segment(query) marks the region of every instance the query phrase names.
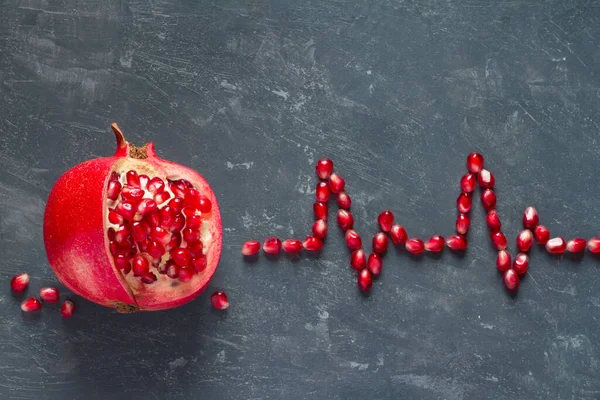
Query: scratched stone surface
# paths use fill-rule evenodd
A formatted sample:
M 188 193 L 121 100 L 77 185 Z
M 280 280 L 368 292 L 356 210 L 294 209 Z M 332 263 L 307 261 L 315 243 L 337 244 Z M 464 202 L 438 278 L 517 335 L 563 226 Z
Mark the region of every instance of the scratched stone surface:
M 466 255 L 408 257 L 401 249 L 389 249 L 383 271 L 368 297 L 360 294 L 348 263 L 348 252 L 334 222 L 320 256 L 243 261 L 239 247 L 244 240 L 271 236 L 304 238 L 311 227 L 315 160 L 331 156 L 352 197 L 357 229 L 368 245 L 378 212 L 389 207 L 413 237 L 453 233 L 458 182 L 465 170 L 464 155 L 481 150 L 497 181 L 498 209 L 512 248 L 525 206 L 534 205 L 553 234 L 567 237 L 599 235 L 600 101 L 600 10 L 594 2 L 444 1 L 231 1 L 173 1 L 5 0 L 0 2 L 0 229 L 2 284 L 0 288 L 0 399 L 365 399 L 600 399 L 600 260 L 587 254 L 582 259 L 550 257 L 537 247 L 531 251 L 531 266 L 516 296 L 508 296 L 495 269 L 495 258 L 477 196 Z M 30 294 L 44 285 L 59 285 L 49 268 L 42 241 L 42 217 L 47 195 L 60 173 L 84 160 L 111 154 L 115 147 L 108 125 L 117 120 L 132 143 L 155 142 L 160 155 L 198 170 L 210 181 L 220 201 L 224 224 L 224 250 L 220 266 L 207 292 L 190 304 L 171 311 L 122 315 L 76 297 L 77 311 L 71 320 L 63 320 L 54 306 L 46 306 L 37 317 L 23 316 L 7 280 L 21 270 L 31 273 Z M 227 291 L 232 305 L 226 313 L 211 309 L 208 295 L 218 287 Z

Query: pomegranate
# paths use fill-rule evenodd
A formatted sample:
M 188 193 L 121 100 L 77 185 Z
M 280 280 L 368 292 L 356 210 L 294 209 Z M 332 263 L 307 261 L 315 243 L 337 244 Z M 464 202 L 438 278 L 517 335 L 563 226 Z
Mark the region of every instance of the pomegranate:
M 218 204 L 212 189 L 202 176 L 188 168 L 158 157 L 151 142 L 139 148 L 127 142 L 117 124 L 111 124 L 118 144 L 113 156 L 83 162 L 64 173 L 51 189 L 44 216 L 44 240 L 49 262 L 60 281 L 76 294 L 102 305 L 116 308 L 119 312 L 151 311 L 172 308 L 191 301 L 205 289 L 218 266 L 222 245 L 222 226 Z M 166 274 L 173 260 L 180 268 L 179 274 Z M 194 266 L 204 262 L 206 266 L 199 273 Z

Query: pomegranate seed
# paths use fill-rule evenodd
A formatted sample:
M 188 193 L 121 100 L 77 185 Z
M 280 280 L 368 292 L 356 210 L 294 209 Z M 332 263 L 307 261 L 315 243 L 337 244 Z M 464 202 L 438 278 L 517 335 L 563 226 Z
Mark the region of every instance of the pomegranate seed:
M 472 173 L 467 173 L 462 177 L 460 182 L 461 190 L 466 193 L 470 193 L 474 191 L 476 187 L 476 175 Z
M 318 220 L 313 224 L 312 231 L 314 236 L 320 239 L 325 239 L 327 235 L 328 227 L 325 221 L 323 220 Z
M 172 182 L 169 182 L 169 187 L 173 193 L 175 197 L 185 198 L 186 193 L 186 189 L 185 186 L 176 184 Z
M 469 171 L 469 172 L 473 173 L 477 173 L 481 171 L 483 167 L 484 163 L 484 157 L 480 154 L 475 152 L 468 154 L 466 164 Z
M 115 240 L 118 244 L 122 244 L 126 242 L 130 236 L 131 232 L 131 231 L 128 225 L 123 225 L 117 230 L 115 236 Z
M 22 302 L 21 307 L 22 311 L 26 312 L 30 312 L 40 310 L 42 305 L 40 301 L 36 298 L 32 297 Z
M 349 248 L 353 250 L 360 249 L 362 246 L 362 241 L 360 236 L 356 231 L 352 230 L 348 230 L 345 235 L 346 243 Z
M 156 201 L 152 199 L 143 199 L 139 204 L 137 208 L 137 213 L 142 214 L 142 215 L 155 210 L 158 208 Z
M 528 229 L 525 229 L 519 233 L 516 239 L 516 244 L 519 251 L 524 252 L 528 252 L 531 247 L 533 243 L 534 239 L 533 233 Z M 585 247 L 585 244 L 582 249 L 582 251 Z
M 424 248 L 426 251 L 433 252 L 439 252 L 443 250 L 445 243 L 445 238 L 439 235 L 434 235 L 425 243 Z
M 361 291 L 366 292 L 370 290 L 372 286 L 373 282 L 372 273 L 366 268 L 359 272 L 357 280 L 358 281 L 358 285 Z
M 143 174 L 144 175 L 139 175 L 140 187 L 142 189 L 146 190 L 148 184 L 150 179 L 148 176 Z
M 23 292 L 27 287 L 30 280 L 29 274 L 25 273 L 21 273 L 17 275 L 16 275 L 11 279 L 10 284 L 11 288 L 14 292 L 19 293 Z
M 174 279 L 178 278 L 179 274 L 180 268 L 174 261 L 170 260 L 168 260 L 166 264 L 165 264 L 167 268 L 167 272 L 166 273 L 169 278 Z
M 186 218 L 189 218 L 196 215 L 196 209 L 195 209 L 191 207 L 184 207 L 181 211 Z
M 140 255 L 135 255 L 132 260 L 132 268 L 135 276 L 142 276 L 147 273 L 149 272 L 150 264 L 149 266 L 149 261 L 144 257 Z
M 600 253 L 600 237 L 593 237 L 588 240 L 587 245 L 588 250 L 593 253 Z
M 170 227 L 172 233 L 177 233 L 181 231 L 184 227 L 186 223 L 186 221 L 182 215 L 181 214 L 177 214 L 174 219 L 173 222 Z
M 328 208 L 327 204 L 322 202 L 315 202 L 313 206 L 314 216 L 315 214 L 315 219 L 320 220 L 327 220 Z
M 40 289 L 40 298 L 45 302 L 54 303 L 59 301 L 59 293 L 58 289 L 51 287 L 45 287 Z
M 496 210 L 493 210 L 489 211 L 486 217 L 486 223 L 491 232 L 495 232 L 500 230 L 501 228 L 501 222 L 499 218 L 499 216 Z
M 157 271 L 161 274 L 166 274 L 167 267 L 166 264 L 161 264 L 161 259 L 157 258 L 151 261 L 151 265 L 152 267 L 157 269 Z
M 470 212 L 472 205 L 472 196 L 471 194 L 462 192 L 458 197 L 456 202 L 458 211 L 463 214 L 466 213 Z
M 117 200 L 118 197 L 121 191 L 122 187 L 121 183 L 118 181 L 114 181 L 110 180 L 108 184 L 107 195 L 108 199 L 109 199 L 113 201 Z
M 163 191 L 155 194 L 154 197 L 155 202 L 159 205 L 161 205 L 167 201 L 171 198 L 171 194 L 167 191 Z
M 548 229 L 543 225 L 539 225 L 535 228 L 534 235 L 537 243 L 543 245 L 547 243 L 550 238 L 550 233 Z
M 338 195 L 337 202 L 339 207 L 343 209 L 349 210 L 351 207 L 351 199 L 349 195 L 345 192 L 340 192 Z
M 107 236 L 110 241 L 114 241 L 116 234 L 116 232 L 113 227 L 109 228 L 107 232 Z
M 191 280 L 195 274 L 194 270 L 192 268 L 185 266 L 181 266 L 178 273 L 178 277 L 181 282 L 187 282 Z
M 156 258 L 161 258 L 166 252 L 165 246 L 164 246 L 160 243 L 153 241 L 151 241 L 148 246 L 147 251 L 148 254 L 153 258 L 158 259 Z
M 216 309 L 223 310 L 227 309 L 229 306 L 228 298 L 225 292 L 220 291 L 216 291 L 211 295 L 210 299 L 212 304 Z
M 115 206 L 115 211 L 126 219 L 131 220 L 135 215 L 136 211 L 136 207 L 132 204 L 128 202 L 123 201 L 119 203 L 118 203 L 116 207 Z
M 584 251 L 586 247 L 587 243 L 585 239 L 581 238 L 575 238 L 568 241 L 566 247 L 566 251 L 568 251 L 572 253 L 579 253 Z
M 109 241 L 109 248 L 112 255 L 115 256 L 119 253 L 118 245 L 117 243 L 113 241 Z
M 393 213 L 389 210 L 384 210 L 383 212 L 379 214 L 378 218 L 378 222 L 380 227 L 383 232 L 390 232 L 391 229 L 394 221 L 394 217 Z
M 206 214 L 210 213 L 210 212 L 212 208 L 212 203 L 207 197 L 203 196 L 201 196 L 200 200 L 200 204 L 198 208 L 201 212 L 201 213 Z
M 131 266 L 129 257 L 123 254 L 118 255 L 114 257 L 114 262 L 116 267 L 121 270 L 130 270 Z
M 187 243 L 191 243 L 200 241 L 202 233 L 199 229 L 186 228 L 182 231 L 183 241 L 184 239 Z
M 367 267 L 372 274 L 374 275 L 378 275 L 381 273 L 382 265 L 382 259 L 380 255 L 376 253 L 371 253 L 369 256 L 367 263 Z
M 414 254 L 419 254 L 423 252 L 425 248 L 422 240 L 417 238 L 411 238 L 406 241 L 405 246 L 406 250 L 411 253 Z
M 160 225 L 160 215 L 158 210 L 156 210 L 146 214 L 143 219 L 152 227 L 155 227 Z
M 277 254 L 280 252 L 282 244 L 280 240 L 278 238 L 274 237 L 268 237 L 263 243 L 263 251 L 268 254 L 273 254 L 271 255 Z
M 494 209 L 495 208 L 497 199 L 494 191 L 490 189 L 485 189 L 481 194 L 480 198 L 482 205 L 486 211 L 489 211 Z
M 326 202 L 329 200 L 330 196 L 330 191 L 329 186 L 327 182 L 321 181 L 317 183 L 315 195 L 316 195 L 316 200 L 319 202 Z
M 566 243 L 562 237 L 557 237 L 550 239 L 546 244 L 546 248 L 549 253 L 554 254 L 563 254 L 566 249 Z
M 112 209 L 109 209 L 108 216 L 109 222 L 113 224 L 120 225 L 122 225 L 124 221 L 124 220 L 123 216 L 122 216 Z
M 523 224 L 524 228 L 532 230 L 536 229 L 539 223 L 539 217 L 537 211 L 534 207 L 527 207 L 524 212 L 523 217 Z
M 502 272 L 504 272 L 510 269 L 511 265 L 511 256 L 509 252 L 505 250 L 500 250 L 498 253 L 496 263 L 497 269 Z
M 494 187 L 495 183 L 495 179 L 492 173 L 486 169 L 482 169 L 479 173 L 478 176 L 478 180 L 479 186 L 485 189 L 491 189 Z
M 186 227 L 191 228 L 200 228 L 202 224 L 202 217 L 197 215 L 195 215 L 188 217 L 186 220 Z
M 468 241 L 466 237 L 462 235 L 450 235 L 446 240 L 446 244 L 451 250 L 456 251 L 464 251 L 466 250 L 468 245 Z
M 198 209 L 200 208 L 201 198 L 202 197 L 199 191 L 193 188 L 187 188 L 185 191 L 184 203 L 188 206 L 194 208 Z
M 256 240 L 251 240 L 246 242 L 245 242 L 242 247 L 241 253 L 245 256 L 250 256 L 254 255 L 258 253 L 260 249 L 260 242 Z
M 134 222 L 132 225 L 131 234 L 135 242 L 140 242 L 144 240 L 147 239 L 150 229 L 149 225 L 145 222 L 141 221 L 137 222 Z
M 135 170 L 131 170 L 126 173 L 126 177 L 127 185 L 134 188 L 140 188 L 140 182 L 139 177 L 136 171 Z
M 150 284 L 155 282 L 157 279 L 156 275 L 152 272 L 149 272 L 141 276 L 141 281 L 146 284 Z
M 317 175 L 319 178 L 324 180 L 329 178 L 333 170 L 333 163 L 330 159 L 326 158 L 322 158 L 317 161 L 316 167 L 316 171 Z
M 504 234 L 501 231 L 491 232 L 490 236 L 491 242 L 492 240 L 492 245 L 498 250 L 505 250 L 507 246 L 507 240 Z
M 292 239 L 288 239 L 283 241 L 282 246 L 283 250 L 287 253 L 297 253 L 301 251 L 303 247 L 303 243 L 299 240 Z
M 529 263 L 529 259 L 526 253 L 518 253 L 513 262 L 513 269 L 518 275 L 522 275 L 526 273 L 528 269 Z
M 163 180 L 162 179 L 158 177 L 153 177 L 149 182 L 147 186 L 147 190 L 151 193 L 154 194 L 158 193 L 163 192 L 165 188 L 165 184 Z
M 73 302 L 69 300 L 65 300 L 61 306 L 60 311 L 61 315 L 65 318 L 67 318 L 71 317 L 74 311 L 75 307 L 75 306 Z
M 379 254 L 384 253 L 387 251 L 389 243 L 388 238 L 386 234 L 382 232 L 377 232 L 374 236 L 372 240 L 372 247 L 374 252 Z
M 353 216 L 352 215 L 349 211 L 342 209 L 340 209 L 337 214 L 337 222 L 339 227 L 344 231 L 346 231 L 353 228 L 354 220 Z
M 110 179 L 110 181 L 116 181 L 120 180 L 120 174 L 115 171 L 114 170 L 111 174 Z
M 402 225 L 394 224 L 396 225 L 393 225 L 390 231 L 390 236 L 393 243 L 397 245 L 398 244 L 403 244 L 407 241 L 408 237 L 408 235 L 404 227 L 400 226 Z
M 170 232 L 161 227 L 157 226 L 157 227 L 152 227 L 149 235 L 151 239 L 162 244 L 166 244 L 170 242 L 171 238 L 171 236 Z
M 184 266 L 188 266 L 189 265 L 191 260 L 191 256 L 190 252 L 188 248 L 181 248 L 181 247 L 173 250 L 170 254 L 171 255 L 171 259 L 178 265 L 182 267 Z
M 517 273 L 512 269 L 508 269 L 504 274 L 503 279 L 505 286 L 508 290 L 515 290 L 519 287 L 520 280 Z
M 161 222 L 161 226 L 167 228 L 169 228 L 174 222 L 175 217 L 175 213 L 169 205 L 166 206 L 159 210 L 159 214 Z
M 171 239 L 168 244 L 165 245 L 165 247 L 166 251 L 170 251 L 180 246 L 182 242 L 182 235 L 178 233 L 174 233 L 176 234 L 173 234 Z M 191 244 L 193 245 L 200 242 L 198 242 Z M 190 245 L 190 243 L 187 244 Z
M 191 262 L 191 264 L 194 269 L 197 273 L 199 273 L 205 270 L 207 266 L 207 260 L 205 256 L 198 256 L 200 257 L 193 258 Z
M 459 214 L 457 218 L 456 225 L 456 232 L 459 234 L 463 235 L 467 233 L 470 227 L 470 219 L 467 215 L 463 214 Z
M 197 242 L 192 244 L 187 248 L 189 249 L 192 256 L 193 257 L 198 257 L 203 255 L 203 250 L 204 246 L 203 246 L 202 242 Z M 258 247 L 260 247 L 260 243 L 259 242 Z
M 350 264 L 353 269 L 357 271 L 361 271 L 362 270 L 366 267 L 367 263 L 367 259 L 366 252 L 362 249 L 358 249 L 354 251 L 353 251 L 350 258 Z
M 141 202 L 143 198 L 145 193 L 144 190 L 137 188 L 133 188 L 125 187 L 122 192 L 122 196 L 124 200 L 135 205 L 136 205 Z
M 335 173 L 331 173 L 329 180 L 330 179 L 329 185 L 330 185 L 331 192 L 336 193 L 336 194 L 341 192 L 344 191 L 345 185 L 345 181 L 342 177 Z
M 175 198 L 171 200 L 170 200 L 168 204 L 177 215 L 179 213 L 183 210 L 184 206 L 184 202 L 182 198 L 178 197 Z
M 319 239 L 313 236 L 307 236 L 303 243 L 302 244 L 304 248 L 308 251 L 317 251 L 321 250 L 323 246 L 323 242 Z

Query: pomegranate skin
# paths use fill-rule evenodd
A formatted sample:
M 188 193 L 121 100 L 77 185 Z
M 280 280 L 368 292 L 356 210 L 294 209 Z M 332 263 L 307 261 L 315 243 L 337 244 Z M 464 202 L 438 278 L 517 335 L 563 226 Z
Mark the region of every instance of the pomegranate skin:
M 208 183 L 200 174 L 186 167 L 158 158 L 151 142 L 145 146 L 147 159 L 134 158 L 136 148 L 127 142 L 116 124 L 111 124 L 117 140 L 117 149 L 113 156 L 86 161 L 68 170 L 57 180 L 50 193 L 45 210 L 43 227 L 45 248 L 50 265 L 60 281 L 73 292 L 96 303 L 116 309 L 121 312 L 152 311 L 177 307 L 194 299 L 205 289 L 217 268 L 222 248 L 222 227 L 220 213 L 216 198 Z M 111 255 L 105 226 L 108 212 L 106 189 L 112 170 L 133 168 L 140 174 L 167 177 L 179 177 L 187 179 L 212 203 L 210 218 L 205 221 L 212 239 L 207 242 L 207 268 L 184 284 L 172 285 L 170 281 L 160 280 L 150 285 L 130 280 L 115 267 Z

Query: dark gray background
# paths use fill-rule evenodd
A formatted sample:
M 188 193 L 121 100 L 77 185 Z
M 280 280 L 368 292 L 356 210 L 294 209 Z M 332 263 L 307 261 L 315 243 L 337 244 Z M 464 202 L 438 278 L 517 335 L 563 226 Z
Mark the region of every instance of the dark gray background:
M 95 1 L 0 0 L 0 246 L 3 283 L 0 290 L 0 397 L 14 399 L 346 399 L 370 398 L 469 399 L 600 399 L 599 356 L 599 259 L 556 259 L 534 249 L 530 269 L 516 297 L 508 296 L 495 269 L 495 253 L 490 246 L 481 208 L 476 201 L 468 254 L 414 259 L 392 249 L 384 261 L 384 272 L 367 298 L 358 292 L 340 232 L 333 226 L 322 256 L 310 259 L 244 262 L 239 252 L 242 241 L 271 235 L 303 238 L 311 225 L 315 160 L 329 155 L 347 181 L 359 232 L 366 238 L 376 232 L 375 215 L 390 207 L 413 236 L 453 232 L 458 181 L 464 170 L 464 155 L 480 150 L 497 179 L 498 208 L 512 246 L 524 207 L 534 204 L 551 232 L 569 237 L 600 234 L 598 211 L 600 104 L 599 60 L 600 10 L 587 2 L 549 1 L 236 1 Z M 112 154 L 115 143 L 108 125 L 117 120 L 132 143 L 155 142 L 160 156 L 191 166 L 208 178 L 220 200 L 224 224 L 224 249 L 221 264 L 207 293 L 186 306 L 165 312 L 122 315 L 78 298 L 75 317 L 64 321 L 54 306 L 45 307 L 38 318 L 23 317 L 7 280 L 21 270 L 32 274 L 30 293 L 56 281 L 45 258 L 41 227 L 45 200 L 56 178 L 68 168 L 87 159 Z M 211 309 L 208 296 L 216 287 L 226 289 L 232 304 L 226 313 Z

